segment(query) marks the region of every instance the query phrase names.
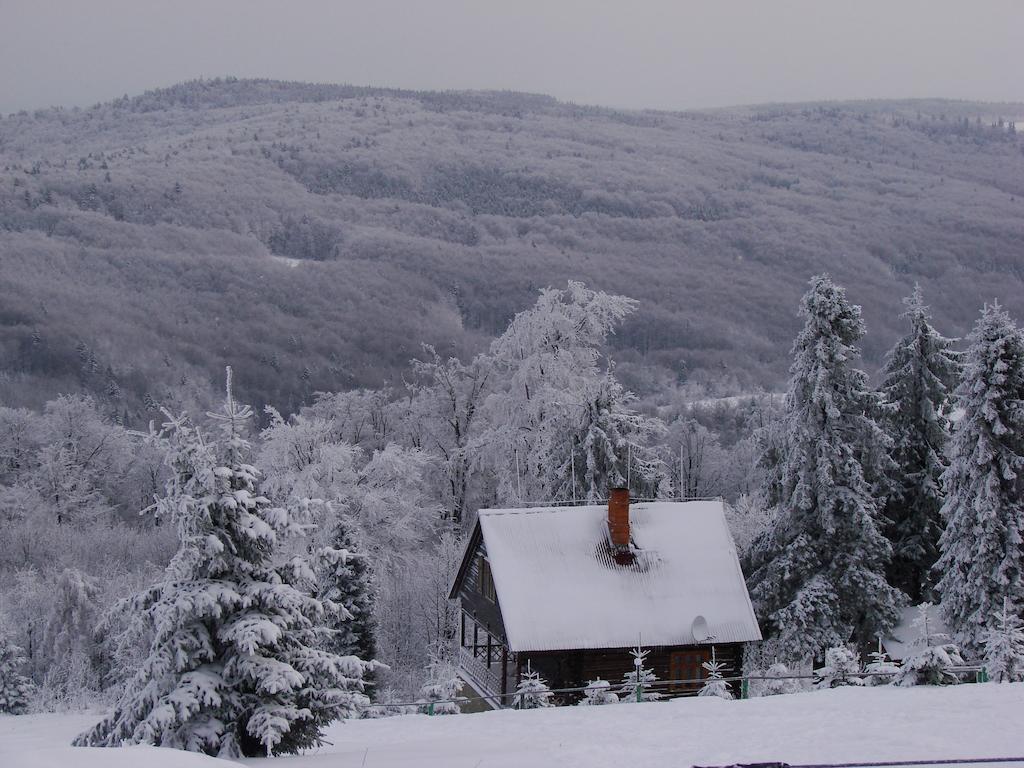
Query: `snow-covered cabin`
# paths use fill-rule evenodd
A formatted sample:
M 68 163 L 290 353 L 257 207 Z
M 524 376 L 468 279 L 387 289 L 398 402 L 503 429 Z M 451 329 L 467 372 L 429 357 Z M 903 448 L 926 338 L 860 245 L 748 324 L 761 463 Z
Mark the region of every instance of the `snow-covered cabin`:
M 629 649 L 639 644 L 652 650 L 646 662 L 662 680 L 697 680 L 707 675 L 701 663 L 710 660 L 712 643 L 719 659 L 738 671 L 743 643 L 762 639 L 720 501 L 656 502 L 630 503 L 628 491 L 615 489 L 607 505 L 565 506 L 481 510 L 450 594 L 461 601 L 460 666 L 465 681 L 486 696 L 513 693 L 521 670 L 529 663 L 555 688 L 577 687 L 599 676 L 615 685 L 633 668 Z M 697 686 L 678 684 L 667 692 L 690 692 Z

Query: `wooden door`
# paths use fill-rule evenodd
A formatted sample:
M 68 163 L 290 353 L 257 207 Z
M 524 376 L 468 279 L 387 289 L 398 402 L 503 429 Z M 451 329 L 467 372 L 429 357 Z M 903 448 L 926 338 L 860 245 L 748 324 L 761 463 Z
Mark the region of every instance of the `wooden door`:
M 671 652 L 669 660 L 669 672 L 671 681 L 701 681 L 707 676 L 707 672 L 701 664 L 711 659 L 710 648 L 692 648 L 690 649 Z M 699 690 L 703 683 L 699 682 L 684 683 L 674 682 L 670 684 L 670 691 L 682 693 Z

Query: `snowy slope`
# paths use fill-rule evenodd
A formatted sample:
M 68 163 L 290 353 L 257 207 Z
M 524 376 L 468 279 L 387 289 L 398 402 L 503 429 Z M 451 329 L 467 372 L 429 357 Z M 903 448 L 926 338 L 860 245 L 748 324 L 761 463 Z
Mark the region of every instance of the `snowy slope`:
M 1005 685 L 987 684 L 944 688 L 901 688 L 841 689 L 742 701 L 691 698 L 667 703 L 524 711 L 501 711 L 451 717 L 408 716 L 335 725 L 327 735 L 334 744 L 318 753 L 279 761 L 251 760 L 248 764 L 289 768 L 535 768 L 585 766 L 589 768 L 631 767 L 686 768 L 692 765 L 722 765 L 738 761 L 779 760 L 796 763 L 1024 756 L 1024 684 Z M 15 718 L 0 716 L 0 765 L 4 768 L 70 768 L 80 766 L 142 766 L 146 768 L 188 768 L 229 763 L 161 750 L 86 750 L 61 746 L 92 721 L 92 717 L 41 715 Z

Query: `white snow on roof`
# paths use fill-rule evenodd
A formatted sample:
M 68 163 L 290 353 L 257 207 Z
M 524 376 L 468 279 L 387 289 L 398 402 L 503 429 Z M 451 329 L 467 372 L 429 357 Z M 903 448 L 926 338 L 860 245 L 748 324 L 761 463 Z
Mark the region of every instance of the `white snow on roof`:
M 714 643 L 758 641 L 761 637 L 720 501 L 631 503 L 631 534 L 637 556 L 635 564 L 618 565 L 608 556 L 606 505 L 480 511 L 479 520 L 509 644 L 512 651 L 614 648 L 697 644 L 690 629 L 696 616 L 705 617 Z
M 883 648 L 890 658 L 897 661 L 902 661 L 919 648 L 921 640 L 921 629 L 915 625 L 919 615 L 919 606 L 907 606 L 902 609 L 900 620 L 887 637 L 882 640 Z M 928 616 L 929 632 L 933 635 L 943 635 L 949 638 L 949 631 L 941 616 L 940 605 L 931 605 L 928 609 Z

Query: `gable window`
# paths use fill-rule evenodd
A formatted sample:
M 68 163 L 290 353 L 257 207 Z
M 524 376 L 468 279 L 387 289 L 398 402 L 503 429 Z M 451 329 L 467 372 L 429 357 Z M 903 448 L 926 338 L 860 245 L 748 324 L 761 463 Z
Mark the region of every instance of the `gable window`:
M 488 600 L 492 602 L 496 602 L 496 593 L 492 574 L 489 563 L 485 557 L 481 555 L 478 559 L 479 585 L 480 593 Z

